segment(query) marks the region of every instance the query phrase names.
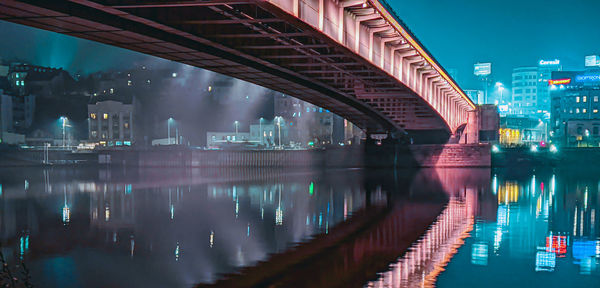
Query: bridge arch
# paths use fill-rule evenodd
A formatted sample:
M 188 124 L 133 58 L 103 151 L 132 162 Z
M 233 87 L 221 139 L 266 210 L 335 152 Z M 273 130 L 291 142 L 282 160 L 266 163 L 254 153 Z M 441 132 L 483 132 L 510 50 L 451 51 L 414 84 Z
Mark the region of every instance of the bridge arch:
M 191 65 L 234 77 L 287 94 L 330 110 L 370 133 L 392 133 L 398 131 L 417 131 L 442 130 L 451 133 L 467 120 L 467 111 L 476 108 L 474 104 L 394 13 L 386 2 L 379 0 L 178 0 L 155 1 L 113 0 L 52 0 L 6 0 L 0 6 L 0 19 L 100 42 Z

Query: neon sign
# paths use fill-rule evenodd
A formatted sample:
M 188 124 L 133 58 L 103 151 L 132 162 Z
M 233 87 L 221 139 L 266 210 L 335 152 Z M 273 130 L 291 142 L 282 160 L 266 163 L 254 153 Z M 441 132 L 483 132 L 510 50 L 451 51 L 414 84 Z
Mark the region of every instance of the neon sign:
M 556 60 L 541 60 L 539 61 L 539 65 L 543 66 L 550 65 L 558 65 L 560 64 L 560 60 L 558 59 L 554 59 Z
M 592 74 L 588 75 L 577 75 L 576 77 L 576 81 L 579 82 L 595 82 L 600 81 L 600 74 Z
M 552 85 L 568 84 L 571 83 L 571 79 L 570 78 L 566 78 L 564 79 L 553 79 L 549 80 L 549 84 Z

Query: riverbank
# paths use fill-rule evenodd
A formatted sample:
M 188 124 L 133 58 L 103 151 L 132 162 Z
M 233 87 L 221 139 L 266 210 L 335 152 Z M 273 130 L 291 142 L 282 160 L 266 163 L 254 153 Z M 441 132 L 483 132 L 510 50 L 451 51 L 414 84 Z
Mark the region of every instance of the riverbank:
M 600 159 L 600 148 L 564 148 L 554 151 L 547 149 L 532 150 L 526 147 L 521 148 L 502 148 L 492 153 L 492 167 L 527 166 L 542 167 L 546 166 L 550 167 L 569 166 L 594 165 L 592 163 L 599 163 Z
M 472 145 L 446 144 L 444 145 L 423 145 L 403 146 L 397 145 L 364 147 L 366 146 L 340 147 L 325 149 L 291 150 L 205 150 L 179 146 L 157 147 L 150 149 L 137 150 L 131 149 L 123 150 L 99 150 L 80 152 L 65 150 L 54 150 L 46 152 L 37 150 L 22 149 L 0 150 L 0 166 L 7 167 L 19 166 L 88 165 L 150 167 L 251 167 L 308 168 L 312 167 L 335 168 L 408 168 L 431 167 L 491 167 L 490 145 Z

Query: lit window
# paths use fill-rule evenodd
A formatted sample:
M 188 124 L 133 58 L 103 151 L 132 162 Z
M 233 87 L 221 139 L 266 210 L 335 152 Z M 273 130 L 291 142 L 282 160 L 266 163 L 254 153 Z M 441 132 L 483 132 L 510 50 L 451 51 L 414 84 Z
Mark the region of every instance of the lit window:
M 598 102 L 599 98 L 598 96 L 594 96 L 594 102 Z
M 582 99 L 585 104 L 587 101 L 587 96 L 583 96 L 583 99 Z
M 108 119 L 108 114 L 107 113 L 103 113 L 103 119 L 106 119 L 104 120 Z
M 585 108 L 583 108 L 582 113 L 587 113 L 587 109 Z
M 578 108 L 576 108 L 576 114 L 579 114 L 580 113 L 580 109 Z
M 598 109 L 593 109 L 593 113 L 598 113 Z
M 128 80 L 127 83 L 128 86 L 131 86 L 132 85 L 132 81 L 130 80 Z
M 91 113 L 90 116 L 91 119 L 96 119 L 97 117 L 96 113 Z
M 110 88 L 110 94 L 114 94 L 114 89 L 112 88 Z
M 211 92 L 212 90 L 212 86 L 208 86 L 208 92 Z
M 578 95 L 575 100 L 576 100 L 576 103 L 579 103 L 580 102 L 580 98 Z
M 273 131 L 269 131 L 269 137 L 272 137 L 273 135 Z
M 129 127 L 129 123 L 125 122 L 124 124 L 124 128 L 128 129 Z

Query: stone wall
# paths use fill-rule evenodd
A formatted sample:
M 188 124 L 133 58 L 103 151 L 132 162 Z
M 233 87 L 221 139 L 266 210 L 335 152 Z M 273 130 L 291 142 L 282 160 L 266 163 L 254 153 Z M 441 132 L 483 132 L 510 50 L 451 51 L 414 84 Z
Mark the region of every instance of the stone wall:
M 409 147 L 412 156 L 419 165 L 419 167 L 491 167 L 491 152 L 490 145 L 486 144 L 447 144 L 443 145 L 418 145 Z
M 491 167 L 490 145 L 473 144 L 471 145 L 451 144 L 444 145 L 415 145 L 408 147 L 387 147 L 365 151 L 361 148 L 352 148 L 321 150 L 289 150 L 285 151 L 269 150 L 201 150 L 171 149 L 128 152 L 123 151 L 101 152 L 99 156 L 106 158 L 103 154 L 110 153 L 110 164 L 125 165 L 135 165 L 145 167 L 317 167 L 328 168 L 337 167 L 344 168 L 361 167 L 382 168 L 405 167 Z

